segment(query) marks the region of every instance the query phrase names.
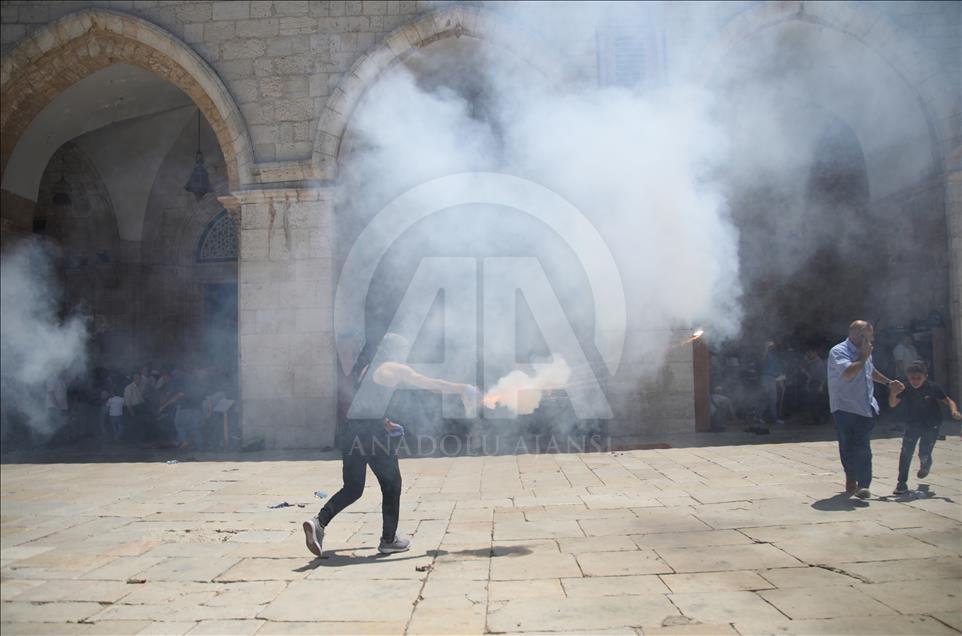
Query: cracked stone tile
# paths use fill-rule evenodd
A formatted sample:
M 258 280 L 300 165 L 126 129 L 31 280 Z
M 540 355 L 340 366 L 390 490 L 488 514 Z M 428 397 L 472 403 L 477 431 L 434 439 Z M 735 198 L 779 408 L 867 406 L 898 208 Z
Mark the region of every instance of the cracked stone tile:
M 407 623 L 406 619 L 402 621 L 389 622 L 359 621 L 340 622 L 324 621 L 307 622 L 293 621 L 268 621 L 257 632 L 258 636 L 315 635 L 334 635 L 338 636 L 357 635 L 390 635 L 403 634 Z
M 117 557 L 106 564 L 81 575 L 78 579 L 85 580 L 116 580 L 125 581 L 140 574 L 165 560 L 165 557 L 148 557 L 137 556 L 133 557 Z
M 850 586 L 861 582 L 859 579 L 819 567 L 799 567 L 795 568 L 784 568 L 764 570 L 757 572 L 776 587 L 783 588 L 833 586 Z
M 145 571 L 142 575 L 149 581 L 209 581 L 214 579 L 237 563 L 240 560 L 232 557 L 213 557 L 209 558 L 197 557 L 172 557 Z
M 772 588 L 773 584 L 763 578 L 757 573 L 750 571 L 720 571 L 718 572 L 672 574 L 660 575 L 661 580 L 675 593 L 695 593 L 716 591 L 720 592 L 739 591 L 749 591 Z
M 193 635 L 219 635 L 236 636 L 251 635 L 258 631 L 266 622 L 261 620 L 205 620 L 197 623 L 198 624 L 187 633 Z
M 406 621 L 423 584 L 418 580 L 378 580 L 352 579 L 349 585 L 340 580 L 314 580 L 294 581 L 272 601 L 257 617 L 273 621 L 365 621 L 371 618 L 371 599 L 391 599 L 390 603 L 378 603 L 377 617 L 386 622 Z M 318 599 L 325 599 L 324 603 L 318 603 Z
M 735 530 L 704 530 L 706 531 L 669 532 L 641 535 L 635 535 L 631 537 L 640 548 L 690 547 L 709 546 L 721 546 L 753 543 L 752 539 Z
M 576 555 L 577 560 L 585 577 L 605 577 L 644 574 L 672 573 L 673 569 L 652 550 L 638 550 L 630 552 L 596 552 L 584 553 Z
M 181 636 L 187 633 L 198 624 L 192 621 L 188 622 L 152 622 L 138 632 L 138 636 Z
M 45 583 L 43 580 L 19 579 L 5 579 L 0 581 L 0 601 L 7 601 L 12 600 L 25 591 Z
M 759 591 L 758 594 L 790 618 L 794 620 L 858 616 L 887 615 L 894 613 L 892 609 L 861 592 L 861 588 L 831 586 L 827 587 L 798 587 Z
M 734 622 L 734 628 L 743 636 L 805 635 L 820 636 L 864 636 L 868 634 L 875 636 L 901 636 L 907 634 L 922 636 L 939 636 L 958 633 L 931 617 L 921 616 L 893 616 L 870 616 L 851 618 L 839 618 L 790 621 L 786 619 L 768 622 L 743 618 Z
M 779 622 L 785 620 L 785 616 L 755 593 L 748 591 L 733 591 L 729 592 L 685 593 L 674 593 L 668 596 L 684 616 L 701 623 L 732 623 L 750 617 L 753 622 Z
M 558 542 L 561 552 L 576 554 L 591 552 L 634 551 L 639 548 L 628 536 L 618 535 L 612 535 L 601 537 L 596 536 L 592 537 L 559 539 Z
M 631 575 L 627 576 L 595 576 L 583 578 L 570 578 L 560 579 L 568 597 L 577 598 L 655 594 L 667 594 L 671 591 L 661 580 L 657 575 Z
M 763 544 L 725 546 L 723 550 L 715 546 L 679 548 L 660 548 L 656 550 L 657 554 L 673 568 L 675 572 L 700 572 L 738 570 L 748 570 L 798 566 L 803 565 L 797 559 L 771 545 Z
M 98 603 L 88 602 L 68 602 L 36 603 L 11 601 L 2 603 L 2 621 L 9 623 L 65 623 L 69 622 L 74 623 L 87 619 L 100 612 L 104 607 Z
M 867 584 L 860 586 L 859 590 L 890 607 L 904 614 L 923 614 L 956 611 L 962 606 L 962 588 L 956 583 L 946 584 L 945 580 L 929 579 L 914 582 L 908 585 L 902 582 Z
M 660 625 L 666 617 L 679 615 L 678 611 L 663 594 L 630 596 L 630 603 L 624 602 L 624 597 L 600 597 L 555 599 L 551 598 L 520 599 L 509 601 L 499 608 L 488 610 L 488 629 L 495 632 L 568 631 L 592 631 L 615 628 L 649 625 Z
M 113 581 L 86 581 L 62 580 L 60 581 L 49 581 L 25 591 L 17 597 L 17 601 L 32 602 L 63 602 L 67 601 L 80 602 L 114 603 L 131 592 L 131 587 L 125 583 Z
M 537 597 L 564 598 L 565 592 L 559 579 L 529 579 L 518 581 L 489 581 L 488 586 L 488 597 L 491 602 L 509 601 L 516 599 Z
M 314 557 L 310 554 L 311 558 L 246 558 L 238 561 L 227 570 L 217 576 L 214 580 L 221 582 L 284 580 L 297 580 L 306 578 L 313 570 Z

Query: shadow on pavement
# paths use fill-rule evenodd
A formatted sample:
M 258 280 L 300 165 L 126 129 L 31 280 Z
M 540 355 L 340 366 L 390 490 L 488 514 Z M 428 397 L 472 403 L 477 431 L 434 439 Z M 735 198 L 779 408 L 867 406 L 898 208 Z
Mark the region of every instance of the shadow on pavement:
M 438 549 L 429 550 L 424 553 L 408 553 L 403 556 L 395 554 L 381 554 L 377 552 L 359 555 L 355 554 L 358 550 L 351 548 L 324 551 L 326 556 L 313 558 L 310 562 L 293 570 L 295 572 L 303 572 L 315 570 L 319 567 L 337 567 L 369 563 L 380 561 L 398 561 L 418 559 L 425 557 L 435 558 L 449 556 L 455 557 L 480 558 L 530 554 L 532 550 L 525 546 L 498 546 L 500 547 L 472 549 L 453 551 Z
M 813 503 L 811 507 L 817 510 L 827 512 L 842 512 L 853 511 L 860 508 L 864 508 L 869 506 L 869 502 L 858 499 L 847 493 L 840 493 L 829 498 L 820 500 Z

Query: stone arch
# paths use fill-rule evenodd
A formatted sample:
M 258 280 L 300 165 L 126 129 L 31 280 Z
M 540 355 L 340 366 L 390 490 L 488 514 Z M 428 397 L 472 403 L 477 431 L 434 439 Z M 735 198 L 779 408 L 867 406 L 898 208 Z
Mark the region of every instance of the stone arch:
M 331 180 L 337 177 L 337 159 L 343 136 L 352 113 L 366 91 L 380 75 L 405 59 L 419 49 L 449 37 L 471 37 L 489 42 L 503 49 L 517 54 L 546 76 L 558 76 L 561 72 L 555 57 L 546 52 L 535 34 L 522 31 L 490 11 L 466 6 L 449 6 L 426 14 L 414 21 L 397 29 L 385 38 L 382 43 L 358 58 L 345 74 L 323 108 L 318 123 L 312 159 L 314 173 L 318 178 Z
M 226 160 L 231 191 L 251 181 L 252 167 L 252 151 L 243 118 L 228 90 L 216 73 L 201 57 L 180 40 L 161 28 L 135 16 L 103 9 L 87 9 L 56 20 L 20 42 L 3 60 L 0 69 L 0 92 L 2 99 L 0 110 L 0 175 L 4 172 L 17 142 L 39 112 L 66 88 L 94 72 L 116 63 L 126 63 L 143 68 L 174 85 L 190 97 L 202 112 L 212 128 Z
M 940 173 L 944 171 L 949 152 L 946 144 L 957 136 L 953 130 L 952 99 L 942 82 L 940 68 L 921 48 L 915 46 L 885 17 L 858 2 L 813 2 L 795 0 L 791 2 L 774 2 L 756 3 L 735 16 L 723 27 L 718 36 L 707 48 L 702 57 L 707 62 L 702 69 L 700 79 L 706 84 L 724 62 L 728 52 L 741 42 L 762 31 L 795 20 L 806 22 L 841 33 L 855 39 L 874 53 L 897 74 L 917 99 L 925 118 L 932 146 L 932 158 Z

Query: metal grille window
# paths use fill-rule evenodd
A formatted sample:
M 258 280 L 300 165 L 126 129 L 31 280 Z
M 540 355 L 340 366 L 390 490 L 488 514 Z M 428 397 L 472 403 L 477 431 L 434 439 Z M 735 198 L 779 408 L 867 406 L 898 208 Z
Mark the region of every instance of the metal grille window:
M 199 240 L 196 257 L 197 262 L 214 262 L 237 261 L 239 251 L 239 238 L 236 226 L 226 210 L 222 210 L 206 227 Z
M 664 38 L 658 23 L 659 17 L 658 12 L 647 6 L 616 2 L 605 27 L 599 35 L 599 69 L 600 79 L 603 84 L 630 87 L 650 88 L 661 83 L 664 75 Z

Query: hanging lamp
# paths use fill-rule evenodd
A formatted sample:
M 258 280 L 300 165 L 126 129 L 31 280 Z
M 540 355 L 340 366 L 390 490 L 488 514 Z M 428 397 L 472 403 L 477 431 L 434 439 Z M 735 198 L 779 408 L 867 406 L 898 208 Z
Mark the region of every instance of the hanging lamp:
M 211 191 L 208 172 L 204 164 L 204 159 L 200 147 L 200 122 L 201 114 L 198 108 L 197 119 L 197 149 L 195 157 L 195 165 L 184 189 L 194 194 L 197 201 L 200 201 L 205 195 Z

